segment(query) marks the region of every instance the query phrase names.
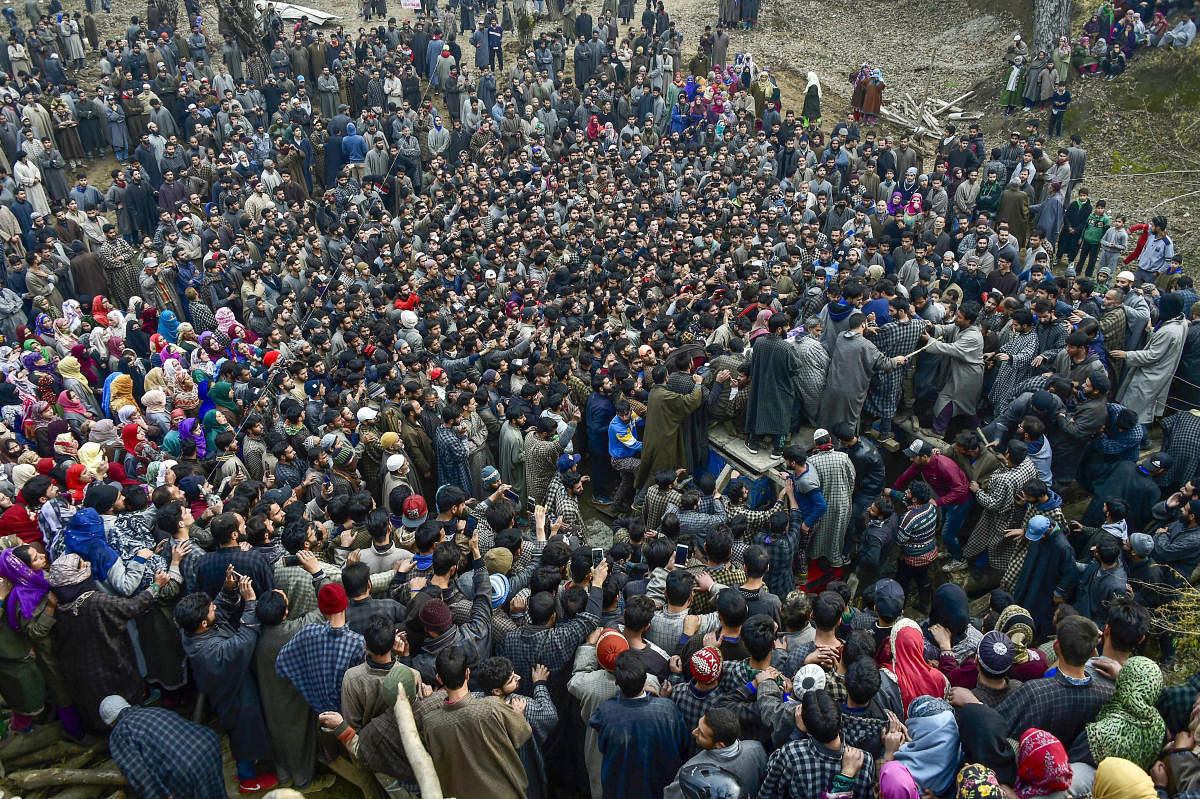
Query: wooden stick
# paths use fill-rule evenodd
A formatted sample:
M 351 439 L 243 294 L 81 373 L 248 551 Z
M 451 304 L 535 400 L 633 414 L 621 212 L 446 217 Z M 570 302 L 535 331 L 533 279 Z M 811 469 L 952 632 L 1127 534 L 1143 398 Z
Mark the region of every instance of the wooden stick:
M 129 783 L 119 771 L 101 771 L 89 769 L 75 769 L 50 768 L 13 773 L 8 776 L 9 780 L 25 790 L 62 786 L 80 785 L 103 786 L 125 786 Z
M 938 339 L 934 338 L 930 338 L 928 342 L 907 355 L 905 359 L 910 360 L 915 356 L 933 344 Z

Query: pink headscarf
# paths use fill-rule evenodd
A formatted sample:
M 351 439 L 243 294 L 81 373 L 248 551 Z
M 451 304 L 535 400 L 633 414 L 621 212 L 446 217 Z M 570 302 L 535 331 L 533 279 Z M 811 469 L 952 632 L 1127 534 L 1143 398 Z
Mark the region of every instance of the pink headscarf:
M 914 778 L 903 763 L 894 760 L 886 763 L 879 770 L 879 785 L 881 799 L 918 799 L 920 792 Z

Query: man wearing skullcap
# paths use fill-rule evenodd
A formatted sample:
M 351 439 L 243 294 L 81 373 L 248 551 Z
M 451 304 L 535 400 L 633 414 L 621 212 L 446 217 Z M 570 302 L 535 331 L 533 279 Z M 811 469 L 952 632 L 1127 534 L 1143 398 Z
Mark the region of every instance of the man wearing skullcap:
M 420 651 L 414 654 L 412 664 L 427 682 L 434 683 L 436 676 L 435 661 L 439 653 L 450 647 L 459 647 L 467 653 L 469 664 L 474 664 L 491 654 L 491 621 L 492 615 L 491 588 L 486 567 L 480 552 L 478 536 L 473 534 L 469 541 L 470 565 L 473 586 L 469 620 L 463 624 L 454 624 L 450 607 L 440 598 L 428 599 L 420 608 L 416 618 L 427 634 Z M 415 605 L 414 601 L 410 606 L 410 614 Z M 438 560 L 435 548 L 434 561 Z
M 187 796 L 196 799 L 224 799 L 227 795 L 224 782 L 220 736 L 213 730 L 187 720 L 177 712 L 159 707 L 131 707 L 126 698 L 111 694 L 100 703 L 100 718 L 111 728 L 108 750 L 137 796 Z
M 618 687 L 613 673 L 618 655 L 628 650 L 629 643 L 619 631 L 606 628 L 593 642 L 585 643 L 579 647 L 575 663 L 575 670 L 568 684 L 568 690 L 580 703 L 580 711 L 583 722 L 587 725 L 594 712 L 602 703 L 618 694 Z M 599 799 L 604 795 L 602 787 L 602 759 L 596 730 L 588 725 L 584 740 L 584 758 L 587 768 L 593 799 Z M 658 691 L 659 680 L 652 675 L 643 678 L 648 686 Z

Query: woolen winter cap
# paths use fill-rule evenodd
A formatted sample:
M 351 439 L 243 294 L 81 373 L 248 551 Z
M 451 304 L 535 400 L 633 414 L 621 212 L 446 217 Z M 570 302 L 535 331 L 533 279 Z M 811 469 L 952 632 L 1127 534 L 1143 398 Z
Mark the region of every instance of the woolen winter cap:
M 597 642 L 596 646 L 598 663 L 607 671 L 613 670 L 617 656 L 630 648 L 627 640 L 622 633 L 614 629 L 608 629 L 602 633 Z
M 405 459 L 402 454 L 397 453 L 388 457 L 386 463 L 386 467 L 389 472 L 393 472 L 398 471 L 404 467 Z
M 114 506 L 118 496 L 118 489 L 106 483 L 94 482 L 89 484 L 85 494 L 83 503 L 84 507 L 94 509 L 99 515 L 107 514 Z
M 514 560 L 512 552 L 508 549 L 504 547 L 493 547 L 484 555 L 484 561 L 487 572 L 491 575 L 506 574 L 511 570 Z
M 399 435 L 391 430 L 382 434 L 380 441 L 381 445 L 385 450 L 389 449 L 399 441 Z
M 977 648 L 977 662 L 981 670 L 986 674 L 993 677 L 1003 677 L 1012 666 L 1015 653 L 1015 646 L 1012 640 L 1004 633 L 993 629 L 983 636 Z
M 697 682 L 706 684 L 715 682 L 720 678 L 723 668 L 723 657 L 719 649 L 715 647 L 704 647 L 693 654 L 689 663 L 690 672 Z
M 109 695 L 102 700 L 99 706 L 99 715 L 101 719 L 106 725 L 111 726 L 116 722 L 121 712 L 126 708 L 131 707 L 130 703 L 120 695 Z
M 485 485 L 490 485 L 494 483 L 498 483 L 500 479 L 500 475 L 495 466 L 489 464 L 483 467 L 481 471 L 481 482 Z
M 342 585 L 335 583 L 327 583 L 320 588 L 317 596 L 318 608 L 323 615 L 331 616 L 346 610 L 348 606 L 348 597 Z
M 508 596 L 510 588 L 510 581 L 506 575 L 498 574 L 491 574 L 489 578 L 491 594 L 491 605 L 493 609 L 498 608 L 505 602 Z
M 1129 536 L 1130 546 L 1133 552 L 1140 557 L 1145 558 L 1150 556 L 1154 549 L 1154 540 L 1151 535 L 1143 533 L 1136 533 Z
M 1049 391 L 1043 390 L 1038 390 L 1031 396 L 1031 405 L 1033 409 L 1043 412 L 1048 412 L 1054 408 L 1054 397 Z
M 419 620 L 428 632 L 436 636 L 441 634 L 452 626 L 452 613 L 447 604 L 442 599 L 430 599 L 421 609 L 419 613 Z

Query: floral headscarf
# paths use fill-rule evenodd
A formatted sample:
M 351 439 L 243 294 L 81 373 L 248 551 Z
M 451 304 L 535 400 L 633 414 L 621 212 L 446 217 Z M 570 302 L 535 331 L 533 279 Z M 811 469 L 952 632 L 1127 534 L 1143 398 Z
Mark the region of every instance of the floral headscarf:
M 227 307 L 220 307 L 215 310 L 214 315 L 217 321 L 217 331 L 226 335 L 230 335 L 229 330 L 238 323 L 232 310 Z
M 54 333 L 52 319 L 47 313 L 38 313 L 35 318 L 35 331 L 37 335 L 45 340 L 53 337 Z
M 999 782 L 995 773 L 985 766 L 976 763 L 964 765 L 956 777 L 957 787 L 956 799 L 1002 799 L 1003 795 Z
M 1062 743 L 1055 736 L 1043 730 L 1031 728 L 1022 733 L 1018 750 L 1018 773 L 1015 790 L 1020 799 L 1032 799 L 1069 788 L 1072 781 L 1072 772 L 1068 756 Z
M 80 303 L 74 299 L 68 299 L 63 302 L 62 308 L 63 318 L 68 321 L 70 331 L 75 332 L 80 326 L 83 315 L 82 309 Z

